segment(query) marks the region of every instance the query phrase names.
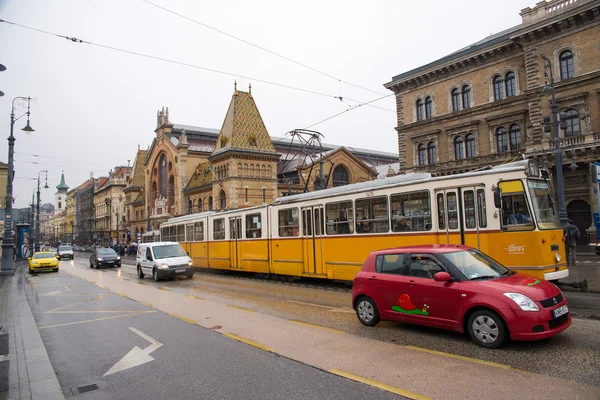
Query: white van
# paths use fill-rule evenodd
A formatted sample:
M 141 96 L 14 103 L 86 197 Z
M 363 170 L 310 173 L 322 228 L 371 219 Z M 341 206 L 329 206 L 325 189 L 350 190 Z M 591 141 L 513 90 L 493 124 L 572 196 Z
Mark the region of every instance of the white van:
M 155 242 L 140 244 L 138 247 L 136 262 L 137 275 L 139 279 L 143 279 L 146 274 L 151 274 L 154 280 L 158 281 L 165 278 L 172 279 L 177 275 L 184 275 L 191 279 L 194 273 L 193 262 L 180 245 L 176 242 Z

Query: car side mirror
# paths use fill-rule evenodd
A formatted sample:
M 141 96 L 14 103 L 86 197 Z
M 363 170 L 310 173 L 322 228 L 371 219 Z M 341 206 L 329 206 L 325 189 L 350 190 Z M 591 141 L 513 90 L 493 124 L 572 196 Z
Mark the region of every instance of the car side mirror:
M 452 280 L 452 278 L 448 272 L 439 272 L 434 275 L 434 280 L 437 282 L 447 282 Z
M 497 209 L 501 209 L 502 207 L 502 192 L 500 188 L 501 187 L 497 187 L 495 191 L 493 192 L 494 194 L 494 204 Z

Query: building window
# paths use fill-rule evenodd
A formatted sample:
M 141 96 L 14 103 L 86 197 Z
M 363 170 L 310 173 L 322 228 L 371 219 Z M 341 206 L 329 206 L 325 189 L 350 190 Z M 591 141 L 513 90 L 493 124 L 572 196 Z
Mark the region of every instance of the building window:
M 174 181 L 174 177 L 170 175 L 169 179 L 168 196 L 168 208 L 170 212 L 171 207 L 175 206 L 174 202 L 175 198 Z
M 202 199 L 198 199 L 198 212 L 203 212 L 203 203 Z
M 516 96 L 516 80 L 515 73 L 511 71 L 510 71 L 506 73 L 505 78 L 506 96 L 509 97 Z
M 566 79 L 574 77 L 574 64 L 573 53 L 569 50 L 561 52 L 559 57 L 560 63 L 560 73 L 561 79 Z
M 333 187 L 342 186 L 349 184 L 349 175 L 347 170 L 344 166 L 340 165 L 339 165 L 334 169 L 333 174 Z
M 219 196 L 219 201 L 221 211 L 226 209 L 226 195 L 224 191 L 222 189 Z
M 500 100 L 504 97 L 502 80 L 501 76 L 497 75 L 493 78 L 493 81 L 494 100 Z
M 460 94 L 459 90 L 455 88 L 451 92 L 452 104 L 453 112 L 461 110 L 460 109 Z
M 471 108 L 470 107 L 471 103 L 471 89 L 469 85 L 464 85 L 461 90 L 462 97 L 463 109 Z
M 461 136 L 457 136 L 454 141 L 455 153 L 455 158 L 456 160 L 460 160 L 464 158 L 463 140 Z
M 429 96 L 428 95 L 425 99 L 425 118 L 431 118 L 433 113 L 432 108 L 432 98 Z
M 510 126 L 510 146 L 511 150 L 519 150 L 520 148 L 520 129 L 519 125 L 514 124 Z
M 164 198 L 168 197 L 167 196 L 167 176 L 166 159 L 165 155 L 161 155 L 159 163 L 160 183 L 160 195 Z
M 466 137 L 465 145 L 466 149 L 466 158 L 471 158 L 475 156 L 475 142 L 474 135 L 469 133 Z
M 419 143 L 417 153 L 418 151 L 418 165 L 421 166 L 425 165 L 426 163 L 426 150 L 424 145 Z
M 435 164 L 436 160 L 436 157 L 435 146 L 434 142 L 429 142 L 427 147 L 428 159 L 428 163 L 431 164 Z
M 577 111 L 573 109 L 569 109 L 565 112 L 566 116 L 564 119 L 565 124 L 566 122 L 565 137 L 570 137 L 580 135 L 580 122 Z
M 266 188 L 263 188 L 262 190 L 263 200 L 263 204 L 266 204 Z
M 500 153 L 504 153 L 508 151 L 508 146 L 507 133 L 505 128 L 501 127 L 498 127 L 496 131 L 497 152 Z
M 208 210 L 211 211 L 213 210 L 213 200 L 212 196 L 209 196 L 208 201 Z
M 424 119 L 423 116 L 423 103 L 421 99 L 418 99 L 416 102 L 416 107 L 417 121 L 420 121 Z

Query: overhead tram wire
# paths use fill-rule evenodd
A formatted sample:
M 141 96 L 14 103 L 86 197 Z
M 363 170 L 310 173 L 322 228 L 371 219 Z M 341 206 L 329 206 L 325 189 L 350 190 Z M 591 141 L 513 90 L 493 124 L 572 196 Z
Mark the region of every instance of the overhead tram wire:
M 87 164 L 91 165 L 100 166 L 104 166 L 104 164 L 95 163 L 91 162 L 88 162 L 73 160 L 65 158 L 54 157 L 50 156 L 45 156 L 36 154 L 17 152 L 14 153 L 17 154 L 31 156 L 37 158 L 44 158 L 58 160 L 63 161 L 67 161 L 73 163 Z
M 20 160 L 15 159 L 14 162 L 26 163 L 31 164 L 42 166 L 51 166 L 63 168 L 74 168 L 73 166 L 58 164 L 54 164 L 43 162 L 32 161 Z M 94 169 L 90 171 L 101 173 L 106 173 L 106 169 Z
M 368 105 L 369 104 L 383 99 L 394 95 L 394 93 L 390 93 L 390 94 L 377 98 L 368 102 L 357 104 L 359 105 L 351 106 L 347 109 L 322 120 L 306 127 L 303 129 L 308 129 L 315 126 L 332 119 L 348 112 L 356 109 L 364 105 Z
M 362 86 L 343 80 L 332 75 L 302 63 L 278 53 L 231 34 L 179 13 L 146 0 L 141 0 L 144 2 L 164 11 L 202 26 L 239 41 L 273 55 L 281 58 L 317 73 L 345 84 L 380 95 L 384 94 Z M 354 101 L 361 102 L 356 100 L 351 100 Z

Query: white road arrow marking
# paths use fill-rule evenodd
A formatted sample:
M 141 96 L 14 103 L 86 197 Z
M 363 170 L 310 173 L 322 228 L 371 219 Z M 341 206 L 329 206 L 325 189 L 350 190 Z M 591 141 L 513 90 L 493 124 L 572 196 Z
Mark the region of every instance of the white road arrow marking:
M 130 330 L 152 343 L 151 345 L 143 349 L 136 346 L 119 361 L 108 371 L 102 376 L 107 376 L 123 370 L 131 368 L 154 360 L 155 359 L 149 355 L 154 351 L 163 346 L 163 344 L 135 328 L 129 327 Z

